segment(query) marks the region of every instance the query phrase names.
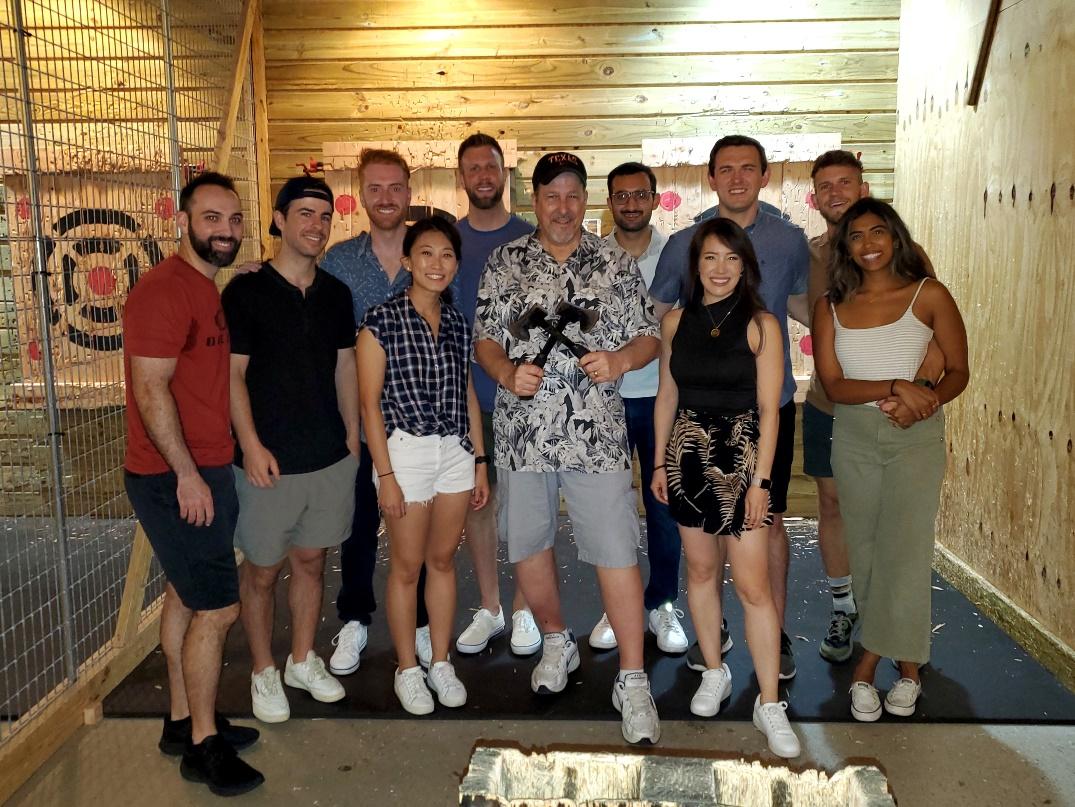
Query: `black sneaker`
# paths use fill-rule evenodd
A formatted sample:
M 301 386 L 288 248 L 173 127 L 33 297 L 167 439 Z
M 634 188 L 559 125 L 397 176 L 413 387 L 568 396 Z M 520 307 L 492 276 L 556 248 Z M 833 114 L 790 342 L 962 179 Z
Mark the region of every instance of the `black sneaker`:
M 158 746 L 162 753 L 173 756 L 183 755 L 192 738 L 192 725 L 190 717 L 178 720 L 172 720 L 166 715 L 164 719 L 164 726 Z M 232 725 L 227 718 L 217 712 L 215 716 L 218 735 L 237 751 L 245 749 L 258 740 L 260 734 L 256 728 Z
M 780 667 L 778 675 L 778 680 L 788 680 L 794 678 L 797 672 L 791 641 L 787 634 L 781 630 L 780 653 Z
M 201 743 L 188 745 L 181 762 L 180 772 L 184 779 L 194 782 L 205 783 L 213 794 L 220 796 L 235 796 L 252 790 L 264 782 L 264 776 L 255 769 L 239 758 L 235 749 L 218 735 L 211 735 Z
M 708 669 L 705 663 L 704 657 L 697 641 L 695 641 L 688 650 L 687 657 L 687 665 L 689 669 L 699 672 L 704 672 Z M 721 651 L 722 655 L 727 654 L 735 645 L 728 629 L 726 620 L 722 619 L 721 632 Z
M 819 652 L 822 658 L 832 663 L 842 663 L 848 660 L 852 654 L 853 648 L 852 633 L 858 617 L 857 613 L 848 614 L 840 611 L 832 611 L 829 628 L 826 636 L 822 641 L 819 648 Z

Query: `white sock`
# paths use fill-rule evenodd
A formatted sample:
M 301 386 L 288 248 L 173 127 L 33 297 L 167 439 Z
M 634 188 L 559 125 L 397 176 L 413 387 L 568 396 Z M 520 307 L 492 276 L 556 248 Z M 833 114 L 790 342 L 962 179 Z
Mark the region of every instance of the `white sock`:
M 852 590 L 852 579 L 851 575 L 840 577 L 827 577 L 832 594 L 833 602 L 833 610 L 849 614 L 857 613 L 857 606 L 855 602 Z

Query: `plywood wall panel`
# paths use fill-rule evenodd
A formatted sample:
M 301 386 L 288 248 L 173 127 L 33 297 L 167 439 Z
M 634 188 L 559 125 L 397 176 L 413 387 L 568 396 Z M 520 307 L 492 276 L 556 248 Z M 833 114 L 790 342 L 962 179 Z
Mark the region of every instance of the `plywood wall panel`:
M 898 46 L 898 19 L 841 20 L 802 19 L 791 22 L 655 24 L 639 25 L 631 24 L 568 26 L 551 14 L 543 25 L 496 28 L 483 21 L 469 28 L 361 28 L 348 21 L 332 28 L 295 30 L 291 14 L 266 18 L 266 47 L 273 57 L 282 61 L 310 60 L 325 61 L 375 60 L 413 55 L 417 58 L 507 57 L 648 54 L 663 55 L 734 52 L 763 52 L 895 50 Z
M 1071 257 L 1075 250 L 1075 177 L 1072 145 L 1075 111 L 1067 88 L 1075 86 L 1075 6 L 1062 0 L 1006 4 L 1001 14 L 978 109 L 965 106 L 966 83 L 974 68 L 987 4 L 960 0 L 908 0 L 904 4 L 900 76 L 896 203 L 959 303 L 968 326 L 972 380 L 966 393 L 947 410 L 949 464 L 938 525 L 938 540 L 1066 646 L 1069 659 L 1075 646 L 1075 455 L 1071 452 L 1075 420 L 1075 285 Z

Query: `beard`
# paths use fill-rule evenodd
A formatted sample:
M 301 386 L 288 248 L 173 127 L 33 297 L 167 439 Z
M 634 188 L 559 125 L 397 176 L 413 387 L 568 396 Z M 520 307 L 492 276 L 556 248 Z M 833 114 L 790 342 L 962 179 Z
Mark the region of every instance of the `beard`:
M 465 189 L 470 205 L 478 209 L 485 210 L 491 209 L 501 205 L 505 189 L 505 184 L 501 183 L 490 197 L 480 197 L 475 192 L 468 188 Z
M 192 249 L 201 259 L 218 268 L 225 267 L 233 263 L 241 246 L 241 242 L 231 237 L 224 239 L 217 237 L 203 240 L 190 227 L 188 234 Z M 225 240 L 231 245 L 229 249 L 223 251 L 213 248 L 212 240 Z
M 639 232 L 645 229 L 649 226 L 650 222 L 645 216 L 641 217 L 636 221 L 630 221 L 624 220 L 620 217 L 614 214 L 613 219 L 616 226 L 619 230 L 626 232 Z

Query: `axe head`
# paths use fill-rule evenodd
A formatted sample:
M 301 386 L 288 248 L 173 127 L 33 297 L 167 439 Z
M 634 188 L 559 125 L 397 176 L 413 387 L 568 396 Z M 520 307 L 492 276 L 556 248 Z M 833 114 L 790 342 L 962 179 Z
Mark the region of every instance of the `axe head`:
M 578 323 L 581 333 L 587 333 L 597 324 L 598 318 L 597 313 L 592 310 L 573 305 L 565 301 L 561 301 L 556 308 L 556 314 L 558 318 L 558 325 L 561 330 L 572 322 Z
M 516 320 L 508 326 L 508 332 L 514 338 L 520 341 L 525 341 L 529 339 L 531 330 L 535 328 L 544 328 L 547 322 L 547 313 L 541 306 L 533 305 Z

